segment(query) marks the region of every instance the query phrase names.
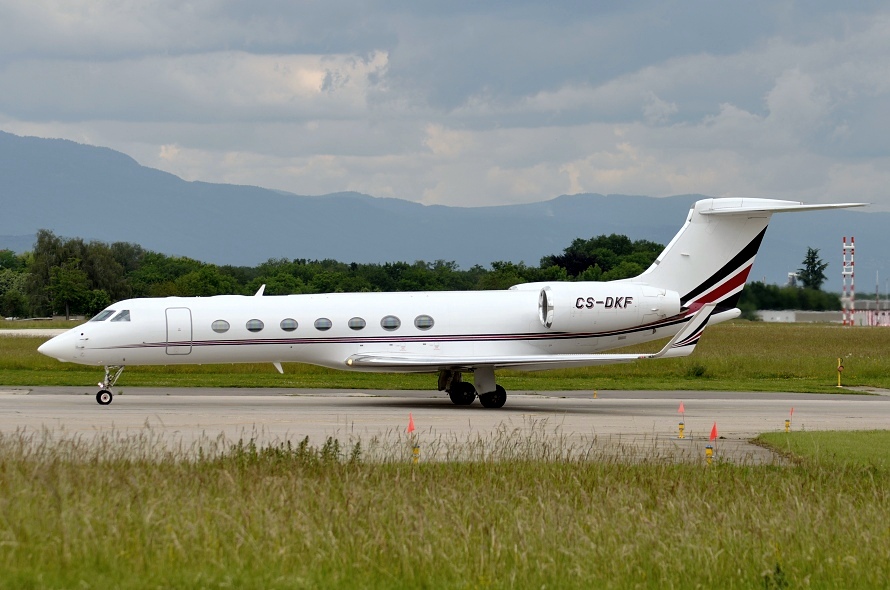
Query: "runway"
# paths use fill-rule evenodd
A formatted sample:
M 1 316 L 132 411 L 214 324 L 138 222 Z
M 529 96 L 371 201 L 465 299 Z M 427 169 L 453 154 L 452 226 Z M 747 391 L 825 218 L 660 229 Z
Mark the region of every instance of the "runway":
M 105 437 L 137 436 L 148 431 L 157 445 L 192 449 L 213 440 L 237 441 L 253 439 L 260 445 L 290 441 L 296 444 L 308 435 L 311 443 L 320 446 L 331 436 L 347 446 L 359 441 L 366 451 L 375 445 L 378 458 L 406 453 L 410 459 L 410 444 L 419 445 L 422 459 L 508 457 L 506 446 L 533 448 L 544 454 L 557 447 L 570 448 L 572 452 L 644 460 L 701 461 L 714 423 L 720 436 L 712 445 L 719 460 L 760 464 L 779 460 L 773 454 L 747 442 L 761 432 L 782 431 L 788 418 L 794 431 L 885 429 L 890 422 L 890 396 L 735 392 L 624 391 L 584 392 L 511 392 L 506 406 L 498 410 L 483 409 L 477 401 L 470 407 L 454 406 L 443 393 L 426 391 L 390 391 L 185 388 L 123 388 L 108 407 L 97 405 L 93 389 L 60 387 L 0 387 L 0 433 L 20 433 L 87 440 Z M 406 432 L 410 415 L 417 430 L 409 437 Z M 684 439 L 677 438 L 679 421 L 685 424 Z M 681 401 L 686 412 L 678 413 Z

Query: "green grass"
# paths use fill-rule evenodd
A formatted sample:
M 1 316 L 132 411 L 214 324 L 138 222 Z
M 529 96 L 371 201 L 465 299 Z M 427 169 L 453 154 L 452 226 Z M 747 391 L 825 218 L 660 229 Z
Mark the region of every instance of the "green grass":
M 193 448 L 165 450 L 151 431 L 129 436 L 57 440 L 50 432 L 0 434 L 0 588 L 330 588 L 681 588 L 884 588 L 890 575 L 890 431 L 830 433 L 801 432 L 764 434 L 757 440 L 795 458 L 791 466 L 674 464 L 657 459 L 628 462 L 532 434 L 497 434 L 466 441 L 448 441 L 457 457 L 474 451 L 481 460 L 411 464 L 407 440 L 388 446 L 366 441 L 257 448 L 250 444 L 209 441 L 201 454 Z M 534 373 L 505 372 L 498 377 L 507 389 L 624 389 L 628 388 L 835 391 L 837 357 L 845 359 L 844 384 L 890 388 L 890 330 L 814 325 L 782 325 L 739 322 L 710 327 L 692 358 L 588 369 Z M 431 388 L 431 376 L 357 374 L 287 363 L 284 377 L 267 365 L 128 368 L 121 385 L 190 385 L 296 387 Z M 93 384 L 102 370 L 61 363 L 35 353 L 42 338 L 0 338 L 0 383 L 6 385 Z
M 20 329 L 45 329 L 50 328 L 55 329 L 60 328 L 69 329 L 77 326 L 84 322 L 84 319 L 72 320 L 57 319 L 37 320 L 7 320 L 0 318 L 0 329 L 7 329 L 11 330 Z
M 541 372 L 501 371 L 498 375 L 499 382 L 508 390 L 584 390 L 601 389 L 722 390 L 814 392 L 837 392 L 837 358 L 842 358 L 845 366 L 842 381 L 845 386 L 868 386 L 890 389 L 890 329 L 813 324 L 777 324 L 737 321 L 708 328 L 695 352 L 688 358 L 647 361 L 599 367 Z M 435 383 L 430 375 L 366 374 L 332 370 L 285 362 L 285 375 L 279 375 L 271 364 L 221 365 L 167 367 L 129 367 L 119 386 L 179 386 L 401 389 L 430 389 Z M 99 381 L 102 369 L 57 362 L 38 354 L 36 350 L 43 338 L 0 338 L 0 385 L 89 385 Z M 651 343 L 629 349 L 636 352 L 657 350 L 662 343 Z
M 180 450 L 160 452 L 152 433 L 90 442 L 19 433 L 0 435 L 0 588 L 642 588 L 885 588 L 890 575 L 890 477 L 885 466 L 864 468 L 841 457 L 825 465 L 820 455 L 792 467 L 672 464 L 655 460 L 629 463 L 592 455 L 574 459 L 553 444 L 524 438 L 489 440 L 519 451 L 491 455 L 488 460 L 412 464 L 402 459 L 368 461 L 373 444 L 278 445 L 259 449 L 247 442 L 231 446 L 218 441 L 201 455 Z
M 810 432 L 772 433 L 761 434 L 756 441 L 787 455 L 824 466 L 876 468 L 883 472 L 890 471 L 890 429 L 881 431 L 832 431 Z

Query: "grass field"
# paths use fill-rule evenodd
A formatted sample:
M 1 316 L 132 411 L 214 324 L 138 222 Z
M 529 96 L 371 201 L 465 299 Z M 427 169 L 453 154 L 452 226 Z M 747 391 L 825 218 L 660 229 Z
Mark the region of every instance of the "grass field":
M 573 390 L 606 389 L 717 390 L 817 392 L 837 392 L 837 359 L 842 358 L 845 369 L 842 376 L 843 385 L 890 388 L 890 329 L 813 324 L 782 324 L 736 321 L 709 327 L 693 355 L 683 359 L 658 360 L 591 368 L 530 373 L 513 371 L 499 372 L 498 381 L 508 390 Z M 170 367 L 129 367 L 118 386 L 181 386 L 404 389 L 431 389 L 435 380 L 429 375 L 367 374 L 331 370 L 286 362 L 284 375 L 279 375 L 270 364 L 217 365 Z M 63 385 L 83 385 L 92 387 L 102 376 L 102 369 L 57 362 L 38 354 L 35 350 L 43 340 L 39 338 L 9 337 L 0 339 L 0 385 L 14 386 Z M 630 349 L 636 351 L 655 351 L 661 346 L 658 342 Z
M 857 450 L 879 446 L 884 457 L 890 454 L 886 433 L 844 433 L 853 444 L 826 460 L 823 443 L 809 433 L 782 434 L 777 445 L 801 452 L 794 466 L 678 465 L 654 461 L 629 464 L 610 459 L 573 459 L 539 445 L 516 444 L 528 452 L 476 462 L 409 463 L 366 460 L 361 444 L 344 449 L 336 445 L 256 448 L 248 443 L 221 447 L 198 458 L 175 451 L 157 454 L 151 435 L 89 443 L 18 434 L 0 435 L 0 588 L 799 588 L 881 588 L 890 578 L 890 476 L 887 465 L 862 456 Z
M 860 432 L 823 432 L 767 433 L 760 435 L 757 440 L 771 448 L 794 457 L 802 457 L 826 467 L 836 466 L 843 468 L 847 467 L 876 468 L 884 472 L 890 472 L 890 430 Z
M 0 589 L 11 588 L 740 588 L 882 588 L 890 578 L 890 432 L 800 432 L 763 434 L 757 441 L 793 458 L 789 465 L 675 464 L 657 459 L 628 462 L 590 450 L 567 449 L 561 440 L 526 433 L 485 446 L 501 450 L 481 460 L 411 464 L 409 447 L 382 452 L 370 441 L 257 448 L 249 442 L 210 441 L 202 454 L 191 449 L 165 450 L 148 430 L 140 435 L 58 440 L 49 432 L 0 434 Z M 701 389 L 835 392 L 837 357 L 844 361 L 843 384 L 890 388 L 890 330 L 735 322 L 709 328 L 693 357 L 580 370 L 533 373 L 504 372 L 498 379 L 509 389 Z M 121 385 L 403 388 L 433 388 L 432 376 L 359 374 L 288 364 L 283 377 L 268 365 L 127 368 Z M 0 337 L 0 385 L 93 385 L 102 369 L 59 363 L 35 353 L 42 338 Z M 476 439 L 441 444 L 479 444 Z
M 52 319 L 30 320 L 7 320 L 0 318 L 0 329 L 10 330 L 23 329 L 42 329 L 51 328 L 56 329 L 60 328 L 69 329 L 75 327 L 84 321 L 83 319 L 77 320 Z

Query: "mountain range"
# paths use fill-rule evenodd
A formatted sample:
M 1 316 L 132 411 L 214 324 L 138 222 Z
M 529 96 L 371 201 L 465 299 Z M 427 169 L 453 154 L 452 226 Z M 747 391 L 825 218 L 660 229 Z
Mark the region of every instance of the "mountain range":
M 574 239 L 616 233 L 666 244 L 680 228 L 691 205 L 703 195 L 683 195 L 659 198 L 623 195 L 576 194 L 528 204 L 471 208 L 433 205 L 347 192 L 318 196 L 304 196 L 257 187 L 189 181 L 142 165 L 121 152 L 65 140 L 22 137 L 0 131 L 0 247 L 22 252 L 32 247 L 37 229 L 48 229 L 61 236 L 109 242 L 122 241 L 137 243 L 150 250 L 221 264 L 253 266 L 270 258 L 334 259 L 346 262 L 453 261 L 463 268 L 499 261 L 524 262 L 535 267 L 544 255 L 560 253 Z M 890 239 L 885 229 L 890 221 L 890 212 L 842 211 L 775 215 L 750 278 L 783 284 L 789 273 L 800 267 L 808 247 L 820 248 L 820 256 L 829 263 L 827 288 L 840 291 L 842 237 L 856 235 L 856 267 L 861 289 L 878 270 L 886 279 L 885 262 Z

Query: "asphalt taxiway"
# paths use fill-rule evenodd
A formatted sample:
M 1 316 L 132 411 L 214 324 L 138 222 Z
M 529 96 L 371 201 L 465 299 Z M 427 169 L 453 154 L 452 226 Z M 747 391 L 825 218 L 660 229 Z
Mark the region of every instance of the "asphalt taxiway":
M 703 460 L 707 443 L 714 447 L 719 460 L 765 464 L 779 458 L 748 441 L 761 432 L 783 431 L 788 418 L 794 431 L 884 429 L 890 422 L 890 396 L 874 395 L 729 392 L 654 391 L 510 392 L 506 406 L 497 410 L 482 408 L 477 401 L 470 407 L 454 406 L 443 393 L 424 391 L 174 388 L 122 388 L 110 406 L 97 405 L 93 389 L 62 387 L 0 387 L 0 433 L 29 433 L 56 438 L 92 439 L 104 436 L 135 436 L 149 431 L 156 444 L 193 448 L 210 440 L 232 441 L 254 439 L 259 445 L 290 441 L 296 443 L 308 436 L 312 444 L 320 445 L 331 436 L 347 446 L 361 440 L 366 450 L 376 441 L 378 453 L 400 452 L 412 441 L 420 446 L 423 460 L 447 457 L 503 456 L 498 447 L 535 444 L 575 448 L 579 452 L 628 457 L 632 459 Z M 406 432 L 410 418 L 416 429 L 410 438 Z M 715 423 L 719 439 L 708 441 Z M 679 439 L 679 424 L 684 421 L 684 439 Z

